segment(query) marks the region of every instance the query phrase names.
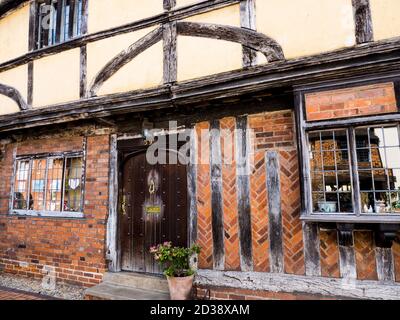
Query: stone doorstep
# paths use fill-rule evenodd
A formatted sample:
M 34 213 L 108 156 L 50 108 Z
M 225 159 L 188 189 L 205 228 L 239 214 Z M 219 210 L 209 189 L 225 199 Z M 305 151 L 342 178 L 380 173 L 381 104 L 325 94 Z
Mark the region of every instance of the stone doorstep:
M 85 298 L 91 300 L 89 299 L 114 300 L 169 300 L 170 298 L 169 293 L 152 290 L 147 290 L 139 288 L 130 287 L 118 284 L 112 284 L 104 282 L 94 287 L 87 289 L 85 293 Z
M 85 298 L 93 300 L 99 299 L 106 300 L 170 300 L 167 280 L 161 276 L 152 275 L 129 272 L 121 272 L 115 273 L 107 272 L 104 276 L 102 283 L 86 290 L 85 293 Z

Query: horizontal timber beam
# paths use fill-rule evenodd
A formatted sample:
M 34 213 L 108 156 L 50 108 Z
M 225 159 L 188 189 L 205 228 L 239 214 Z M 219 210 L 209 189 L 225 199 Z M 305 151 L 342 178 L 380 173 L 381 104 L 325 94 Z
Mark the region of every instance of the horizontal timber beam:
M 273 292 L 300 293 L 339 297 L 357 299 L 396 300 L 400 300 L 400 284 L 396 283 L 386 284 L 379 283 L 378 281 L 362 280 L 343 281 L 343 279 L 308 276 L 254 272 L 228 271 L 199 270 L 196 279 L 196 283 L 205 286 L 211 286 L 253 290 L 260 290 Z
M 240 2 L 240 0 L 207 0 L 170 10 L 151 17 L 132 22 L 124 25 L 93 33 L 80 36 L 62 43 L 33 51 L 27 53 L 19 57 L 0 64 L 0 72 L 22 65 L 35 60 L 67 50 L 80 47 L 86 44 L 122 34 L 127 33 L 154 26 L 186 18 L 198 14 Z
M 179 83 L 175 85 L 166 85 L 153 89 L 130 92 L 99 97 L 87 98 L 77 101 L 30 110 L 24 112 L 0 116 L 0 132 L 10 131 L 56 123 L 122 114 L 198 104 L 202 102 L 231 97 L 236 97 L 264 90 L 304 85 L 311 83 L 358 77 L 365 79 L 369 77 L 375 77 L 379 74 L 400 74 L 400 39 L 398 39 L 364 45 L 315 56 L 302 58 L 286 61 L 279 61 L 246 69 L 237 70 Z

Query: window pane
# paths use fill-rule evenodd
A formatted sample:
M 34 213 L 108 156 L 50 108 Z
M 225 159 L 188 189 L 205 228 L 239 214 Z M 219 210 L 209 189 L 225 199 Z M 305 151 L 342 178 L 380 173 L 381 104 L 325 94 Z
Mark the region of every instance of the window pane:
M 334 150 L 335 148 L 335 142 L 333 136 L 333 131 L 323 131 L 321 132 L 322 146 L 322 150 Z
M 370 152 L 371 154 L 371 160 L 373 168 L 385 168 L 386 159 L 385 154 L 385 149 L 383 148 L 372 148 Z
M 390 193 L 391 201 L 391 205 L 392 207 L 391 211 L 394 213 L 400 214 L 400 190 L 396 192 L 392 192 Z
M 396 191 L 400 191 L 400 169 L 395 169 L 393 170 L 388 170 L 390 189 L 391 190 Z
M 312 191 L 317 191 L 321 192 L 324 191 L 323 175 L 320 173 L 312 173 Z
M 386 168 L 391 169 L 400 169 L 400 147 L 390 147 L 385 149 L 386 153 Z
M 381 147 L 385 147 L 384 146 L 383 129 L 380 127 L 376 127 L 372 128 L 369 128 L 369 140 L 371 148 Z
M 364 213 L 373 213 L 374 211 L 373 207 L 374 203 L 374 193 L 372 192 L 361 192 L 361 211 Z
M 62 191 L 63 166 L 64 162 L 62 158 L 60 159 L 49 159 L 48 170 L 47 184 L 46 207 L 46 211 L 61 211 Z
M 44 208 L 45 185 L 46 165 L 46 159 L 37 159 L 32 161 L 32 171 L 31 186 L 30 199 L 30 203 L 29 210 L 43 210 Z
M 29 180 L 28 182 L 29 168 L 29 161 L 17 161 L 16 172 L 14 184 L 14 191 L 13 208 L 19 210 L 23 209 L 27 209 L 28 193 L 28 186 Z
M 80 212 L 82 210 L 81 205 L 82 183 L 81 176 L 82 178 L 82 158 L 67 158 L 66 161 L 65 186 L 64 201 L 64 211 Z
M 366 191 L 373 190 L 373 185 L 372 170 L 363 170 L 358 172 L 360 188 L 361 191 Z
M 397 127 L 385 127 L 384 129 L 383 127 L 383 131 L 385 143 L 385 147 L 398 146 L 400 145 L 399 139 L 399 136 Z
M 310 151 L 320 151 L 321 147 L 320 140 L 320 132 L 313 132 L 309 133 L 309 141 Z
M 375 190 L 389 190 L 388 179 L 387 173 L 386 170 L 374 170 L 373 173 L 373 177 Z
M 349 164 L 348 151 L 346 150 L 337 150 L 336 152 L 335 150 L 336 162 L 336 169 L 339 170 L 349 170 Z
M 337 175 L 338 179 L 338 190 L 343 192 L 347 192 L 351 191 L 352 187 L 351 186 L 351 176 L 349 171 L 338 171 Z
M 333 151 L 324 151 L 323 153 L 323 157 L 322 162 L 323 160 L 323 166 L 324 170 L 335 170 L 335 152 Z
M 349 164 L 349 156 L 347 130 L 333 130 L 331 131 L 321 131 L 309 133 L 309 144 L 312 152 L 310 152 L 311 182 L 313 194 L 313 208 L 314 212 L 325 213 L 352 212 L 352 186 Z
M 324 172 L 325 186 L 325 191 L 329 192 L 336 191 L 337 191 L 337 185 L 336 176 L 336 172 L 334 171 L 327 171 L 329 172 Z
M 353 202 L 352 195 L 350 192 L 347 192 L 343 193 L 339 193 L 340 212 L 352 212 L 353 210 Z

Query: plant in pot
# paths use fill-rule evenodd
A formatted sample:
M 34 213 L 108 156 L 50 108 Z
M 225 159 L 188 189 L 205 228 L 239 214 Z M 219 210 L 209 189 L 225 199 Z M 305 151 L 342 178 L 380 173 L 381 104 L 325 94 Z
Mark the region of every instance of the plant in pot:
M 171 300 L 186 300 L 190 299 L 192 290 L 195 271 L 190 265 L 190 260 L 193 255 L 200 253 L 201 248 L 196 243 L 189 248 L 179 247 L 174 247 L 171 242 L 164 242 L 164 243 L 150 248 L 150 252 L 154 255 L 155 260 L 160 264 L 164 274 L 167 278 L 170 292 Z

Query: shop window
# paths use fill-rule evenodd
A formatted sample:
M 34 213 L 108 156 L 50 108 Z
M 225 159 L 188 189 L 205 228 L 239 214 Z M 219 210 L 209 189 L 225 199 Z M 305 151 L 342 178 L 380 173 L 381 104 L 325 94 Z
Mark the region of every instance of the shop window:
M 343 214 L 367 214 L 371 215 L 400 214 L 400 132 L 398 123 L 393 125 L 357 127 L 352 127 L 344 129 L 312 131 L 308 133 L 312 206 L 312 212 L 322 214 L 336 213 Z M 355 202 L 360 210 L 362 212 L 355 212 Z M 351 159 L 351 155 L 356 155 L 356 159 Z
M 72 155 L 67 155 L 40 157 L 30 157 L 16 160 L 12 209 L 13 213 L 33 215 L 81 216 L 83 201 L 83 159 L 81 155 L 74 154 Z

